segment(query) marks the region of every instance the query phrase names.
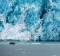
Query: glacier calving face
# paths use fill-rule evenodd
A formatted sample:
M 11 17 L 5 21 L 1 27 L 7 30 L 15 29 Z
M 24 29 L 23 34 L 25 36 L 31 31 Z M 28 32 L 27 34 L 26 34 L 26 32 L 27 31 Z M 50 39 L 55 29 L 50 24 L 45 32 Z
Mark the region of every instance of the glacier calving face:
M 59 4 L 60 6 L 60 1 L 58 0 L 0 0 L 0 39 L 5 40 L 9 39 L 16 40 L 25 40 L 23 41 L 32 40 L 36 41 L 45 40 L 60 40 L 60 8 Z

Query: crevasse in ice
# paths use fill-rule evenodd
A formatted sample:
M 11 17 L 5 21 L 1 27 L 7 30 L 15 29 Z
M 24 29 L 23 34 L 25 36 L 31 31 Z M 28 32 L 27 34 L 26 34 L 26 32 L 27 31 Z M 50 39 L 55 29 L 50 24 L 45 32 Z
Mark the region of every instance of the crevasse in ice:
M 60 8 L 59 4 L 60 6 L 60 1 L 58 0 L 0 0 L 0 39 L 5 40 L 10 40 L 8 39 L 17 40 L 32 40 L 36 41 L 45 40 L 60 40 Z

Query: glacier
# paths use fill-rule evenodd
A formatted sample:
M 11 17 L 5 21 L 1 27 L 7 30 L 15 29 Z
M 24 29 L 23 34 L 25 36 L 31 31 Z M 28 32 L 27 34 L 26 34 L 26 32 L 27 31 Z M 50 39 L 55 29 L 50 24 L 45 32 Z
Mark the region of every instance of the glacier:
M 41 41 L 50 40 L 60 40 L 60 5 L 59 7 L 60 3 L 60 0 L 0 0 L 0 39 L 3 40 L 13 40 L 28 41 L 29 40 L 34 41 L 38 41 L 43 40 Z

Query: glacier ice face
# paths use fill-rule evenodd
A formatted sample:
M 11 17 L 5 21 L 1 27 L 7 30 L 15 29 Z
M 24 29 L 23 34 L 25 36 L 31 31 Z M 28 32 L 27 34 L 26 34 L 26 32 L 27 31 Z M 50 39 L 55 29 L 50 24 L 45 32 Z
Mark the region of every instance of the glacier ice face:
M 60 6 L 60 1 L 58 0 L 0 0 L 0 39 L 6 40 L 4 39 L 8 40 L 6 39 L 19 40 L 25 40 L 23 41 L 27 40 L 25 41 L 30 40 L 36 41 L 45 40 L 60 40 L 60 8 L 59 4 Z
M 4 28 L 4 26 L 2 21 L 0 21 L 0 33 Z
M 58 0 L 51 0 L 49 1 L 50 5 L 47 13 L 48 14 L 44 15 L 43 19 L 44 17 L 42 28 L 43 26 L 42 35 L 42 40 L 47 40 L 45 39 L 52 40 L 60 40 L 60 26 L 59 28 L 60 24 L 59 26 L 60 22 L 60 21 L 59 17 L 60 19 L 59 12 L 60 14 L 60 9 L 58 5 L 60 4 L 60 1 Z

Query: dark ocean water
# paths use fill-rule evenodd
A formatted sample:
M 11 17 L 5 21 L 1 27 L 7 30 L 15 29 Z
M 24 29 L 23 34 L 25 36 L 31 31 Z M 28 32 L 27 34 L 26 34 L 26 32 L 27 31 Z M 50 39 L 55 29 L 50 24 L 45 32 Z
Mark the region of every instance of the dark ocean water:
M 10 42 L 0 42 L 0 56 L 60 56 L 60 42 L 37 42 L 39 43 L 35 42 L 16 42 L 16 44 L 14 45 L 8 43 Z

